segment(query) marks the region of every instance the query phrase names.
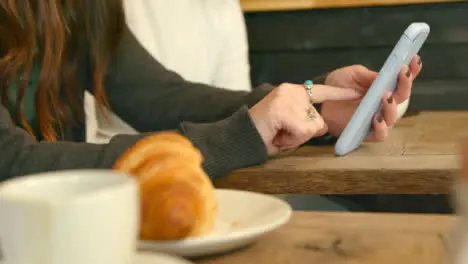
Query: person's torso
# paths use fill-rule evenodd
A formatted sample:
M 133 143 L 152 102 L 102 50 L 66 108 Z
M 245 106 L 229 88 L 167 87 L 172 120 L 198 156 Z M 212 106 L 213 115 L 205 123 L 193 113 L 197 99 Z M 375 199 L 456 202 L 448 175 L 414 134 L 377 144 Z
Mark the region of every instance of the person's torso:
M 218 40 L 219 36 L 218 27 L 220 16 L 216 13 L 217 4 L 212 2 L 218 0 L 179 0 L 175 1 L 159 0 L 124 0 L 127 23 L 130 29 L 146 50 L 163 65 L 170 70 L 176 72 L 188 81 L 212 84 L 217 66 L 222 41 Z M 98 110 L 93 96 L 87 92 L 85 96 L 85 107 L 87 119 L 87 140 L 94 143 L 107 143 L 114 134 L 134 134 L 138 132 L 112 112 Z
M 210 0 L 179 0 L 175 1 L 159 0 L 125 0 L 125 7 L 128 25 L 145 48 L 161 63 L 169 69 L 176 72 L 189 81 L 211 83 L 216 70 L 220 41 L 216 41 L 219 36 L 216 30 L 217 19 L 215 7 Z M 194 65 L 201 65 L 195 68 Z
M 38 122 L 38 115 L 36 107 L 36 94 L 39 86 L 40 68 L 40 64 L 36 62 L 33 66 L 21 104 L 21 112 L 25 120 L 34 133 L 37 140 L 44 140 L 40 133 Z M 17 97 L 20 86 L 23 79 L 23 74 L 19 74 L 8 86 L 8 99 L 5 105 L 9 112 L 13 120 L 17 126 L 25 129 L 20 118 L 17 107 Z M 78 141 L 85 141 L 85 131 L 86 127 L 85 120 L 71 120 L 69 124 L 65 124 L 62 130 L 63 134 L 57 134 L 60 136 L 59 140 Z M 77 100 L 77 105 L 83 105 L 83 98 L 84 88 L 87 84 L 86 71 L 77 72 L 80 90 L 77 94 L 80 95 L 73 99 Z M 66 104 L 71 105 L 68 101 Z

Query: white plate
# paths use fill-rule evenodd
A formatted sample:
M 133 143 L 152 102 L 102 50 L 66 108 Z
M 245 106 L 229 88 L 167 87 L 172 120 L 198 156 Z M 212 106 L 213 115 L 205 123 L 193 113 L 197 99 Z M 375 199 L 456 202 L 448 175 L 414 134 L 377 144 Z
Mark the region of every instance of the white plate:
M 159 253 L 141 253 L 141 252 L 136 254 L 136 257 L 133 263 L 134 264 L 192 264 L 194 263 L 179 257 L 171 256 L 167 254 Z
M 170 242 L 140 241 L 138 245 L 138 250 L 161 252 L 184 257 L 198 257 L 226 252 L 250 244 L 266 233 L 278 228 L 284 224 L 290 219 L 292 212 L 292 208 L 285 202 L 273 196 L 250 192 L 233 190 L 217 189 L 216 193 L 219 205 L 219 212 L 213 232 L 202 237 Z

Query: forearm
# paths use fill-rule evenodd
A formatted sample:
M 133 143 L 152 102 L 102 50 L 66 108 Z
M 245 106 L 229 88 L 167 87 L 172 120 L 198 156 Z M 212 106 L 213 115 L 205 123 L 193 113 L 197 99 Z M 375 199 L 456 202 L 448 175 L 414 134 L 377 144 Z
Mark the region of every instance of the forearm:
M 198 123 L 214 122 L 228 117 L 243 105 L 251 106 L 266 95 L 272 89 L 271 87 L 256 89 L 251 93 L 240 91 L 234 91 L 186 81 L 177 74 L 166 69 L 159 63 L 140 45 L 131 32 L 127 30 L 120 44 L 117 54 L 111 63 L 106 82 L 106 90 L 109 102 L 113 111 L 125 121 L 140 132 L 145 132 L 174 129 L 183 121 Z
M 226 174 L 233 170 L 240 168 L 264 163 L 268 157 L 267 151 L 261 137 L 249 116 L 247 107 L 242 107 L 232 116 L 223 120 L 214 123 L 206 124 L 195 124 L 186 122 L 181 125 L 181 132 L 190 139 L 197 148 L 203 153 L 204 159 L 204 168 L 207 173 L 213 180 Z
M 106 169 L 110 169 L 120 155 L 137 141 L 145 135 L 131 136 L 119 136 L 112 139 L 110 143 L 101 145 L 95 144 L 71 142 L 37 142 L 28 134 L 24 130 L 14 127 L 9 127 L 2 125 L 0 129 L 0 144 L 3 154 L 0 163 L 0 170 L 1 180 L 5 180 L 14 177 L 25 175 L 50 171 L 74 169 L 91 169 L 95 168 Z
M 0 162 L 0 181 L 19 176 L 50 171 L 76 169 L 111 169 L 117 159 L 139 140 L 150 134 L 130 135 L 122 135 L 112 138 L 108 144 L 95 144 L 72 142 L 37 142 L 23 130 L 12 125 L 0 125 L 0 146 L 4 154 Z M 267 160 L 267 155 L 265 147 L 261 138 L 249 117 L 247 107 L 243 107 L 230 117 L 214 123 L 198 124 L 187 122 L 182 123 L 178 130 L 191 141 L 202 152 L 204 159 L 203 168 L 212 179 L 222 176 L 235 169 L 263 163 Z

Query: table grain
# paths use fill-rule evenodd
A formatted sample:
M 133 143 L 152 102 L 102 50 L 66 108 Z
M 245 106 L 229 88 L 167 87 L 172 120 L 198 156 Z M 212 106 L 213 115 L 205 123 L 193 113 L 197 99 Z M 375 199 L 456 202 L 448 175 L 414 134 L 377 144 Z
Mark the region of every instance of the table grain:
M 449 263 L 450 256 L 449 251 L 451 244 L 451 231 L 456 217 L 448 215 L 417 215 L 395 214 L 357 213 L 294 212 L 292 218 L 289 223 L 277 230 L 265 236 L 255 243 L 235 252 L 204 259 L 196 260 L 196 264 L 233 264 L 246 263 L 269 264 L 285 264 L 289 263 L 300 264 L 320 263 L 327 264 L 395 264 L 412 264 L 416 263 L 433 264 Z
M 240 189 L 272 194 L 445 194 L 451 191 L 454 176 L 458 169 L 458 146 L 461 141 L 468 137 L 468 111 L 450 111 L 448 112 L 422 112 L 417 115 L 404 118 L 390 131 L 390 135 L 386 142 L 378 143 L 366 143 L 353 153 L 343 157 L 335 157 L 332 146 L 320 147 L 304 146 L 286 155 L 274 158 L 263 165 L 238 170 L 216 181 L 215 185 L 219 188 L 227 188 Z

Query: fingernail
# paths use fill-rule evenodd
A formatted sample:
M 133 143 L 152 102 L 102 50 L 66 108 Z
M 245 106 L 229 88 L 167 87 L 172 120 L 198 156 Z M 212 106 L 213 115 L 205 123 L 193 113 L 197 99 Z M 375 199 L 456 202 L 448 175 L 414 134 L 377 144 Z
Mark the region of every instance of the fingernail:
M 411 73 L 410 69 L 408 69 L 406 73 L 406 77 L 410 77 Z
M 354 89 L 354 92 L 355 90 L 358 94 L 363 95 L 364 93 L 365 92 L 360 89 Z
M 383 118 L 381 114 L 378 114 L 377 119 L 378 123 L 381 123 L 383 120 Z
M 419 58 L 418 63 L 418 65 L 421 65 L 422 64 L 422 60 L 423 59 Z
M 392 104 L 393 102 L 393 96 L 391 96 L 387 99 L 387 103 L 389 104 Z

